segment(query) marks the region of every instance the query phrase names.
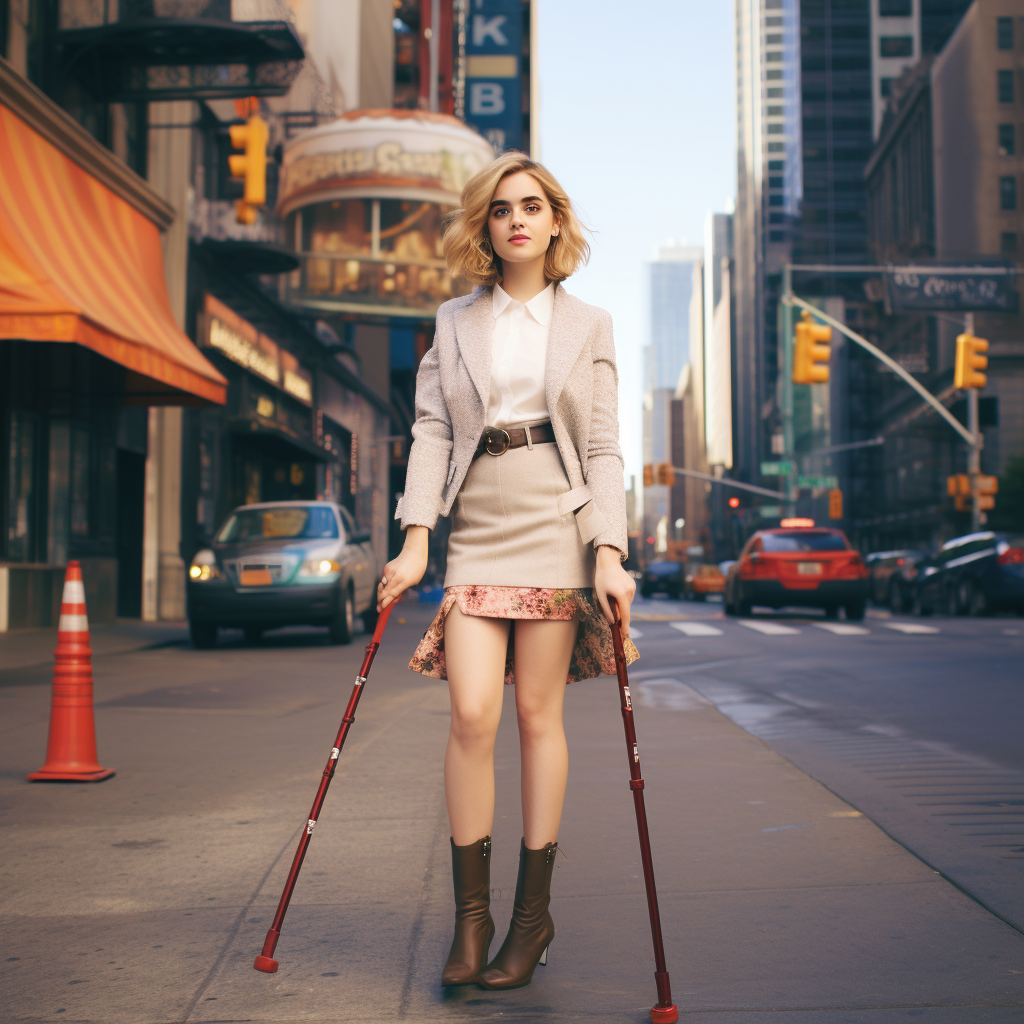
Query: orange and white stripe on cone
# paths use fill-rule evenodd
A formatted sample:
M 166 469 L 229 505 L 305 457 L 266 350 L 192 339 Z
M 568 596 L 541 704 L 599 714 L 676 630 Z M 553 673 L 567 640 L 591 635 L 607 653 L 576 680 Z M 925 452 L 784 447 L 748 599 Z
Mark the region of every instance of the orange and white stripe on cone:
M 71 562 L 68 568 L 63 590 L 60 616 L 58 626 L 58 633 L 88 633 L 89 628 L 86 609 L 84 585 L 80 567 L 77 562 Z

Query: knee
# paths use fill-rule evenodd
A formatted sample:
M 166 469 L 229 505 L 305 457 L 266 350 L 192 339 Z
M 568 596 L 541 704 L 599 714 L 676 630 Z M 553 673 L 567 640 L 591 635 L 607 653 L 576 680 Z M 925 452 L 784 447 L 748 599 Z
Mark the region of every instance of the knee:
M 558 734 L 562 728 L 560 709 L 546 702 L 531 702 L 526 699 L 517 703 L 517 718 L 520 737 L 527 740 L 539 739 Z
M 497 730 L 498 720 L 492 709 L 484 703 L 467 701 L 452 706 L 451 721 L 451 732 L 454 738 L 462 744 L 476 745 L 493 741 Z

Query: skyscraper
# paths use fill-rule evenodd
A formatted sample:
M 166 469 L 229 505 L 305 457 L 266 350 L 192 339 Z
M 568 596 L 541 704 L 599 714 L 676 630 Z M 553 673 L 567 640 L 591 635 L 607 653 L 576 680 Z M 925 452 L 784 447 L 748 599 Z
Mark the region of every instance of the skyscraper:
M 693 265 L 702 258 L 701 247 L 669 244 L 657 248 L 655 258 L 649 265 L 649 339 L 645 370 L 645 391 L 657 388 L 675 389 L 682 368 L 689 359 L 689 313 L 692 290 Z

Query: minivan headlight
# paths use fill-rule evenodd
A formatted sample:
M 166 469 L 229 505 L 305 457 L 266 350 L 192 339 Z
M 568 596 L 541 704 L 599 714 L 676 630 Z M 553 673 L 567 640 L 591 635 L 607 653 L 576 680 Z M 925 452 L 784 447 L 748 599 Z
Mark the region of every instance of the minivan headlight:
M 214 553 L 208 549 L 203 549 L 194 556 L 189 569 L 189 578 L 194 581 L 205 581 L 212 578 L 218 578 L 220 573 L 217 567 Z
M 340 565 L 336 560 L 320 557 L 304 559 L 299 572 L 300 577 L 308 579 L 328 579 L 340 573 Z

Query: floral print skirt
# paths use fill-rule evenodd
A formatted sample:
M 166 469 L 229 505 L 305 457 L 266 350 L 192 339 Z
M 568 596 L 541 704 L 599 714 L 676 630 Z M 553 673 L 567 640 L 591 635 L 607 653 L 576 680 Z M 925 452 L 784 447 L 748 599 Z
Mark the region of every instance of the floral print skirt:
M 545 619 L 566 621 L 578 618 L 577 635 L 570 661 L 567 683 L 615 673 L 614 651 L 610 627 L 591 589 L 553 589 L 480 585 L 447 586 L 438 611 L 419 644 L 409 665 L 410 669 L 435 678 L 447 679 L 444 645 L 444 625 L 446 616 L 456 602 L 463 614 L 506 619 Z M 514 628 L 509 636 L 504 679 L 506 684 L 514 684 Z M 634 662 L 640 654 L 627 634 L 622 638 L 627 664 Z

